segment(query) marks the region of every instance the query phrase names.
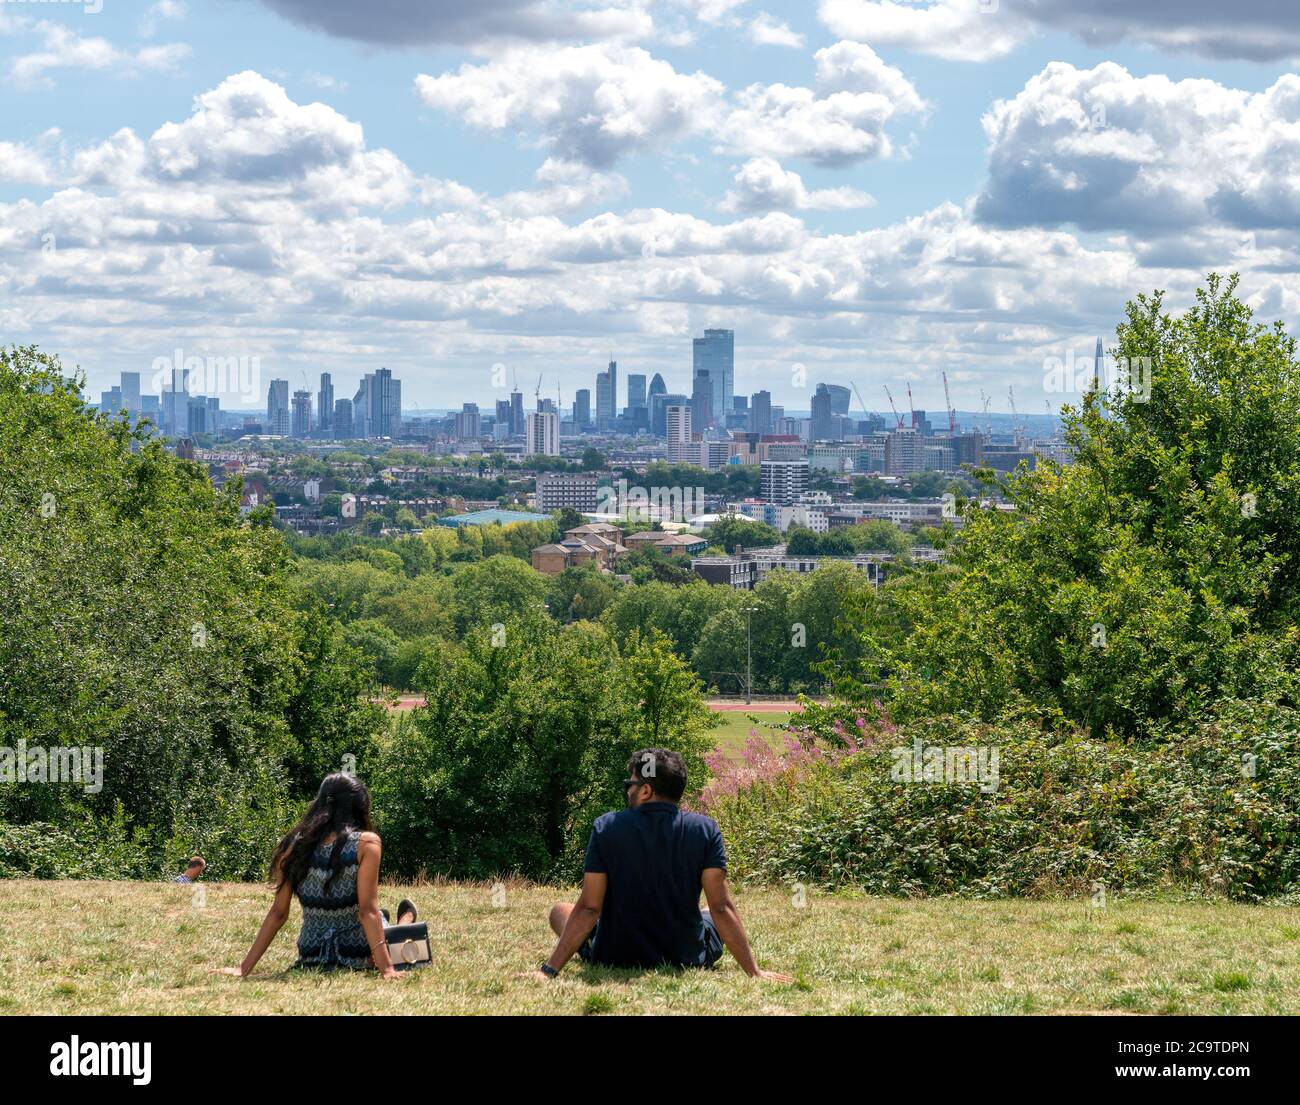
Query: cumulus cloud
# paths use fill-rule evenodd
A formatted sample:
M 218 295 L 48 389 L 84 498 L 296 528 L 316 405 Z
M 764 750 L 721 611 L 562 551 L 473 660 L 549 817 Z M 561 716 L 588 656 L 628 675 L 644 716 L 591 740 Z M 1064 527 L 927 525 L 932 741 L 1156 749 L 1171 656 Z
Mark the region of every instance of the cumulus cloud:
M 361 126 L 323 103 L 299 104 L 291 100 L 283 88 L 255 72 L 247 71 L 226 78 L 218 87 L 197 97 L 192 115 L 182 122 L 163 124 L 149 139 L 147 151 L 148 170 L 155 178 L 178 181 L 221 181 L 297 189 L 327 203 L 349 206 L 365 204 L 392 205 L 408 199 L 413 183 L 411 172 L 388 149 L 367 150 Z
M 1219 0 L 1101 0 L 1035 0 L 1028 4 L 982 0 L 932 0 L 924 5 L 893 0 L 821 0 L 818 13 L 823 24 L 841 37 L 913 50 L 952 60 L 985 61 L 1007 55 L 1022 42 L 1045 30 L 1065 31 L 1096 47 L 1125 42 L 1211 57 L 1274 61 L 1300 56 L 1300 28 L 1291 5 L 1273 0 L 1240 0 L 1229 5 Z
M 1136 77 L 1112 62 L 1084 70 L 1060 62 L 1048 65 L 1012 100 L 997 102 L 983 120 L 990 142 L 988 182 L 975 207 L 981 221 L 1006 226 L 1074 224 L 1089 230 L 1116 229 L 1158 234 L 1221 223 L 1242 227 L 1300 227 L 1300 77 L 1288 73 L 1262 93 L 1253 94 L 1206 80 L 1175 81 L 1163 76 Z
M 822 98 L 813 89 L 776 85 L 753 85 L 739 92 L 736 105 L 727 115 L 717 133 L 717 148 L 723 152 L 782 158 L 805 158 L 823 166 L 846 166 L 862 160 L 888 157 L 893 148 L 884 128 L 900 108 L 890 97 L 877 92 L 835 92 Z
M 45 152 L 31 144 L 0 141 L 0 182 L 9 183 L 43 185 L 54 183 L 56 172 Z
M 10 77 L 19 86 L 50 85 L 48 74 L 55 69 L 70 68 L 112 72 L 116 75 L 130 76 L 145 71 L 171 71 L 190 54 L 190 48 L 182 43 L 144 47 L 134 53 L 120 49 L 104 38 L 79 36 L 65 26 L 41 20 L 35 27 L 43 41 L 40 51 L 17 55 L 10 67 Z
M 715 114 L 724 86 L 704 73 L 684 74 L 638 47 L 588 45 L 575 47 L 521 47 L 510 50 L 497 59 L 480 65 L 465 64 L 456 73 L 417 77 L 417 91 L 427 105 L 461 116 L 470 125 L 490 130 L 535 128 L 557 157 L 602 167 L 612 165 L 620 156 L 661 145 L 705 125 Z
M 733 188 L 729 190 L 720 208 L 725 211 L 790 210 L 847 210 L 872 206 L 875 201 L 869 194 L 847 186 L 824 189 L 809 190 L 798 173 L 784 169 L 777 160 L 769 158 L 755 158 L 746 162 L 735 175 Z
M 939 0 L 928 5 L 890 0 L 821 0 L 818 11 L 821 22 L 837 36 L 883 46 L 904 48 L 951 60 L 981 62 L 1005 56 L 1032 34 L 1032 24 L 1023 16 L 1021 5 L 999 4 L 992 0 Z
M 756 44 L 798 48 L 804 45 L 804 35 L 792 31 L 786 23 L 777 20 L 766 12 L 760 12 L 748 25 L 749 38 Z
M 939 360 L 974 392 L 1038 387 L 1043 356 L 1077 334 L 1084 354 L 1138 288 L 1165 287 L 1174 303 L 1190 294 L 1203 266 L 1242 268 L 1250 296 L 1286 314 L 1300 311 L 1299 235 L 1285 227 L 1242 232 L 1228 223 L 1228 198 L 1284 213 L 1292 170 L 1288 138 L 1300 93 L 1292 77 L 1257 95 L 1174 81 L 1170 90 L 1148 89 L 1117 68 L 1099 75 L 1052 69 L 1039 76 L 1059 102 L 1031 82 L 1019 108 L 1000 104 L 990 115 L 994 150 L 1056 149 L 1034 130 L 1062 117 L 1061 156 L 1081 159 L 1089 182 L 1093 159 L 1153 165 L 1172 180 L 1178 165 L 1217 150 L 1198 198 L 1209 221 L 1194 228 L 1198 250 L 1153 249 L 1124 224 L 1105 243 L 1082 242 L 1072 229 L 991 219 L 974 205 L 941 204 L 911 218 L 856 233 L 823 233 L 806 225 L 800 213 L 846 203 L 845 189 L 815 189 L 769 154 L 748 157 L 733 182 L 729 214 L 708 218 L 658 207 L 602 209 L 626 198 L 622 177 L 553 151 L 527 189 L 491 197 L 451 180 L 416 175 L 390 151 L 368 147 L 359 124 L 323 104 L 301 104 L 257 73 L 238 73 L 196 98 L 192 111 L 141 136 L 125 128 L 66 156 L 60 134 L 0 153 L 0 164 L 21 165 L 37 196 L 0 204 L 0 327 L 90 366 L 93 387 L 108 385 L 108 369 L 139 367 L 183 344 L 197 354 L 247 351 L 290 372 L 330 367 L 346 380 L 361 367 L 388 363 L 424 406 L 486 396 L 480 372 L 495 362 L 574 366 L 563 390 L 587 385 L 615 339 L 621 355 L 664 372 L 673 388 L 684 386 L 681 350 L 703 325 L 733 325 L 744 350 L 744 387 L 787 389 L 791 362 L 822 357 L 812 378 L 848 380 L 868 351 L 879 371 L 922 381 Z M 842 95 L 886 95 L 872 54 L 831 48 L 819 59 L 815 101 Z M 1086 128 L 1098 87 L 1113 134 Z M 1193 150 L 1169 153 L 1197 127 L 1207 134 Z
M 922 100 L 901 72 L 885 64 L 866 45 L 843 43 L 817 54 L 819 88 L 753 84 L 728 99 L 722 83 L 703 73 L 685 74 L 639 47 L 592 45 L 577 47 L 519 47 L 483 64 L 465 64 L 457 72 L 417 77 L 417 91 L 427 105 L 458 115 L 468 124 L 484 129 L 533 134 L 560 159 L 606 168 L 623 156 L 690 137 L 710 136 L 721 153 L 780 158 L 802 157 L 824 165 L 842 165 L 889 155 L 892 147 L 884 127 L 898 114 L 922 110 Z
M 468 45 L 490 41 L 569 41 L 646 38 L 653 30 L 652 20 L 637 0 L 569 3 L 554 0 L 392 0 L 261 0 L 264 5 L 292 22 L 336 37 L 389 46 L 437 43 Z

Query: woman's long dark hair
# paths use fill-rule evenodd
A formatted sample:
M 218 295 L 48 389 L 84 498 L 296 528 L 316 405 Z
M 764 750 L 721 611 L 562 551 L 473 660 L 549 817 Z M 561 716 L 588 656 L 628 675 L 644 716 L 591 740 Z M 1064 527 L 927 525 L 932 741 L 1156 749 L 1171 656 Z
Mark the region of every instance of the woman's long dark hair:
M 277 845 L 271 861 L 271 877 L 277 880 L 277 889 L 287 884 L 296 889 L 310 870 L 312 855 L 325 837 L 332 833 L 336 834 L 329 861 L 329 872 L 324 884 L 326 890 L 340 867 L 344 841 L 351 832 L 372 831 L 370 795 L 365 785 L 356 777 L 346 773 L 334 773 L 324 779 L 312 804 L 302 818 Z

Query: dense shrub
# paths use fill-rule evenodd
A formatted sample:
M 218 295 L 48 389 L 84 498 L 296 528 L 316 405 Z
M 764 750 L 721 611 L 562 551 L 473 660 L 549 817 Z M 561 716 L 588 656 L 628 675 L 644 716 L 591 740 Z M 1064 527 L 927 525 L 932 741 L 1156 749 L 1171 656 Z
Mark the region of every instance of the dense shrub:
M 702 779 L 708 714 L 696 679 L 660 637 L 616 640 L 602 628 L 585 621 L 562 626 L 537 611 L 525 611 L 499 628 L 470 634 L 463 648 L 444 647 L 421 669 L 420 680 L 430 705 L 401 720 L 384 746 L 376 771 L 359 770 L 372 785 L 387 872 L 477 878 L 514 874 L 540 879 L 576 876 L 592 822 L 600 812 L 623 805 L 622 781 L 630 754 L 641 747 L 669 745 L 683 754 L 693 779 Z
M 226 879 L 264 874 L 270 842 L 344 752 L 365 756 L 383 711 L 367 699 L 367 678 L 340 630 L 319 608 L 296 609 L 288 580 L 289 554 L 265 511 L 242 514 L 237 480 L 215 490 L 203 467 L 172 455 L 149 431 L 86 409 L 80 380 L 66 377 L 58 360 L 29 349 L 0 349 L 0 575 L 6 598 L 0 605 L 0 748 L 102 748 L 103 786 L 29 782 L 11 768 L 0 777 L 0 817 L 9 841 L 47 839 L 22 870 L 80 872 L 76 855 L 90 856 L 84 871 L 97 877 L 124 870 L 158 873 L 199 850 Z M 102 851 L 119 822 L 124 840 L 141 841 L 142 856 L 123 865 Z
M 1088 893 L 1101 883 L 1108 892 L 1176 888 L 1250 900 L 1300 891 L 1300 714 L 1287 708 L 1230 702 L 1213 715 L 1149 745 L 1091 740 L 1078 731 L 1055 733 L 1022 721 L 994 725 L 941 717 L 898 727 L 873 724 L 839 751 L 771 756 L 752 746 L 747 762 L 723 771 L 701 803 L 722 825 L 736 876 L 768 882 L 796 882 L 892 895 L 957 894 L 981 897 Z M 974 783 L 906 782 L 894 778 L 895 748 L 911 749 L 918 738 L 924 746 L 997 748 L 998 788 L 986 794 Z

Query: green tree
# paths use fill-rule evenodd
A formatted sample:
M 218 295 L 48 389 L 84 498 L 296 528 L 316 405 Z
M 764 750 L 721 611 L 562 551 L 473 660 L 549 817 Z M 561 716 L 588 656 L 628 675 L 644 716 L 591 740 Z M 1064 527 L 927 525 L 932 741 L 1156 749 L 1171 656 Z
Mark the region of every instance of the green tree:
M 0 822 L 58 824 L 73 832 L 116 818 L 127 834 L 137 835 L 155 872 L 184 852 L 201 850 L 227 878 L 260 874 L 270 847 L 302 796 L 296 777 L 313 754 L 303 695 L 358 747 L 376 718 L 350 678 L 325 678 L 312 665 L 348 658 L 321 620 L 296 610 L 288 573 L 289 552 L 263 511 L 241 517 L 239 481 L 216 491 L 202 466 L 176 458 L 156 439 L 87 409 L 80 377 L 67 378 L 57 360 L 30 347 L 0 350 L 0 577 L 5 580 L 6 602 L 0 605 L 0 745 L 103 748 L 102 790 L 0 784 Z
M 1064 411 L 1065 433 L 1076 459 L 1064 468 L 1047 462 L 1004 482 L 1014 511 L 965 510 L 965 527 L 950 548 L 951 568 L 911 574 L 886 587 L 892 614 L 862 642 L 868 672 L 844 676 L 844 688 L 887 680 L 897 715 L 960 711 L 988 718 L 1023 706 L 1129 736 L 1151 732 L 1170 719 L 1192 716 L 1225 698 L 1294 699 L 1300 581 L 1290 568 L 1300 550 L 1300 380 L 1294 341 L 1280 324 L 1262 327 L 1235 293 L 1237 280 L 1211 276 L 1191 309 L 1176 317 L 1165 312 L 1161 292 L 1131 301 L 1118 331 L 1118 358 L 1144 368 L 1142 386 L 1086 395 L 1081 407 Z
M 707 717 L 696 682 L 663 641 L 633 638 L 621 650 L 604 630 L 587 622 L 564 626 L 527 611 L 497 631 L 472 631 L 459 655 L 444 655 L 420 669 L 429 704 L 396 730 L 374 785 L 387 861 L 396 871 L 480 878 L 516 873 L 539 879 L 575 876 L 592 821 L 599 812 L 622 805 L 619 779 L 632 752 L 646 743 L 669 743 L 686 756 L 697 786 L 702 783 Z

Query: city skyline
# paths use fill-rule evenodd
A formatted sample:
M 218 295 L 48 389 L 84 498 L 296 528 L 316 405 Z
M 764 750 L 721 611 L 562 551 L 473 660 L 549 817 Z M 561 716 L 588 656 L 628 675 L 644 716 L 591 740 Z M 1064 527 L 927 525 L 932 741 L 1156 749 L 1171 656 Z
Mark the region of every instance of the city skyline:
M 1234 6 L 1232 22 L 1185 4 L 1174 36 L 1154 0 L 1134 0 L 1119 19 L 1051 3 L 880 5 L 609 0 L 602 8 L 492 0 L 456 17 L 398 3 L 384 20 L 362 26 L 342 3 L 252 0 L 230 8 L 168 1 L 140 6 L 0 5 L 7 87 L 16 106 L 0 129 L 0 277 L 8 332 L 84 368 L 92 395 L 181 346 L 204 358 L 257 357 L 279 379 L 386 366 L 406 382 L 410 410 L 483 402 L 496 365 L 571 397 L 607 360 L 690 393 L 688 338 L 721 326 L 745 335 L 735 363 L 739 390 L 807 411 L 816 381 L 860 388 L 874 407 L 882 384 L 911 385 L 918 407 L 940 409 L 945 371 L 958 409 L 979 409 L 981 391 L 1001 405 L 1010 386 L 1028 410 L 1043 410 L 1045 361 L 1110 343 L 1126 299 L 1159 286 L 1180 309 L 1207 269 L 1240 269 L 1249 302 L 1268 315 L 1295 315 L 1300 279 L 1291 264 L 1300 207 L 1266 183 L 1296 174 L 1300 157 L 1280 136 L 1296 123 L 1295 33 L 1278 6 L 1250 0 Z M 257 406 L 261 397 L 223 397 L 223 407 Z

